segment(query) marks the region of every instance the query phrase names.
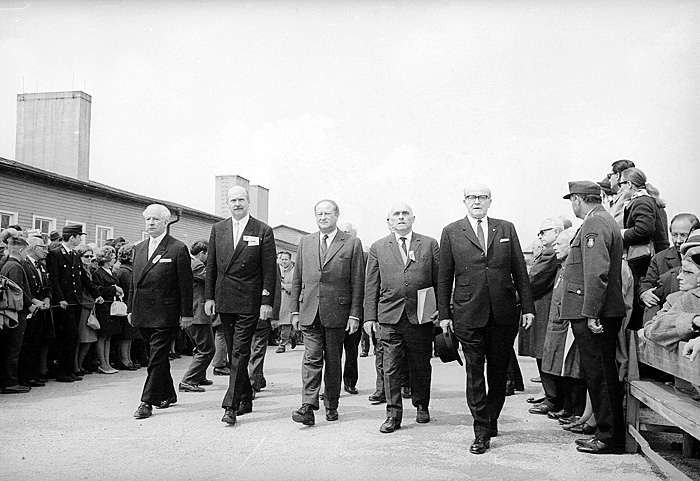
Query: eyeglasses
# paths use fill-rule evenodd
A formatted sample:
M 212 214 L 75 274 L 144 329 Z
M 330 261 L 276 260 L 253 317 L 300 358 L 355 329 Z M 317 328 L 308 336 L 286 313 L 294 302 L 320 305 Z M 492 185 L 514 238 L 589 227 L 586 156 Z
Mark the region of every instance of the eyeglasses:
M 609 179 L 614 176 L 619 176 L 619 174 L 614 172 L 610 173 L 607 174 L 607 179 Z
M 541 237 L 542 235 L 543 237 L 545 233 L 554 229 L 555 228 L 546 228 L 548 229 L 543 229 L 539 231 L 537 235 Z
M 91 254 L 84 254 L 80 257 L 87 258 L 94 258 L 95 256 Z
M 468 195 L 464 198 L 469 202 L 474 202 L 478 199 L 480 202 L 484 202 L 490 199 L 490 196 L 486 195 L 477 195 L 479 196 L 473 195 Z
M 629 186 L 633 186 L 632 185 L 631 181 L 627 180 L 621 180 L 617 183 L 621 186 L 626 185 L 624 184 L 629 184 Z

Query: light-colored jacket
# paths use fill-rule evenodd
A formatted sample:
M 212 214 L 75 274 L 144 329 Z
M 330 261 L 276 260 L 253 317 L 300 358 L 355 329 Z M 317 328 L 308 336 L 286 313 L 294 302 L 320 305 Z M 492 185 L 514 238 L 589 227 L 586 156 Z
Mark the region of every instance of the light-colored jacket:
M 642 329 L 644 336 L 651 341 L 672 349 L 679 341 L 686 341 L 699 335 L 692 329 L 692 322 L 695 317 L 700 315 L 700 287 L 686 292 L 677 292 L 669 295 L 663 307 Z

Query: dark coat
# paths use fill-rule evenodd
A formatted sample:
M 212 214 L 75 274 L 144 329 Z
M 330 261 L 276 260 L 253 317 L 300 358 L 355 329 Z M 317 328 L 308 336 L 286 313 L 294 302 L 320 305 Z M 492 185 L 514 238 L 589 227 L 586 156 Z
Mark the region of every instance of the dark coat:
M 318 312 L 322 326 L 330 328 L 345 328 L 350 316 L 362 319 L 363 313 L 364 283 L 364 258 L 361 241 L 356 237 L 338 230 L 327 252 L 325 261 L 321 264 L 320 255 L 320 232 L 304 235 L 300 240 L 294 272 L 290 305 L 291 313 L 298 312 L 300 325 L 308 326 L 313 323 Z
M 52 303 L 56 305 L 65 300 L 69 305 L 82 305 L 89 310 L 92 306 L 88 303 L 84 302 L 82 293 L 84 289 L 94 300 L 100 295 L 98 291 L 82 266 L 81 262 L 77 254 L 66 251 L 62 244 L 54 249 L 49 251 L 46 261 L 52 288 Z
M 667 228 L 668 223 L 665 210 L 657 205 L 655 199 L 648 195 L 641 195 L 631 199 L 624 212 L 624 223 L 625 231 L 623 240 L 625 248 L 632 245 L 643 245 L 647 243 L 651 240 L 654 244 L 655 252 L 661 252 L 669 247 Z
M 250 314 L 259 312 L 261 305 L 273 306 L 277 283 L 276 247 L 272 228 L 251 216 L 234 251 L 233 246 L 233 227 L 232 218 L 216 223 L 211 230 L 206 268 L 205 296 L 206 300 L 215 300 L 217 313 L 227 313 Z
M 600 205 L 596 205 L 585 218 L 571 243 L 571 247 L 564 270 L 564 288 L 561 319 L 611 318 L 624 317 L 626 312 L 622 292 L 622 281 L 621 272 L 622 266 L 623 244 L 619 228 L 610 214 Z
M 640 293 L 656 288 L 659 283 L 660 276 L 675 267 L 679 267 L 681 264 L 681 259 L 679 250 L 674 246 L 669 247 L 669 248 L 655 254 L 651 261 L 650 265 L 645 276 L 641 280 L 640 289 Z
M 529 272 L 529 277 L 535 304 L 535 311 L 536 315 L 532 326 L 527 330 L 521 331 L 521 335 L 531 336 L 529 345 L 530 349 L 529 356 L 542 360 L 545 340 L 547 333 L 547 326 L 549 321 L 550 307 L 552 303 L 552 291 L 557 277 L 557 273 L 560 263 L 552 246 L 547 246 L 536 258 Z M 523 355 L 521 351 L 518 352 Z
M 179 326 L 179 317 L 193 317 L 193 280 L 189 252 L 184 243 L 166 234 L 151 258 L 147 258 L 149 243 L 145 241 L 135 245 L 132 281 L 128 303 L 128 310 L 132 315 L 131 320 L 132 326 L 144 328 L 170 328 Z
M 193 276 L 193 311 L 194 319 L 193 324 L 212 324 L 212 316 L 208 316 L 205 312 L 204 308 L 205 304 L 205 290 L 206 268 L 204 264 L 199 260 L 193 257 L 191 259 L 191 265 Z
M 405 310 L 409 323 L 418 324 L 417 311 L 417 290 L 433 287 L 437 293 L 439 258 L 439 249 L 437 241 L 433 238 L 421 235 L 414 232 L 408 250 L 414 254 L 405 265 L 394 233 L 375 242 L 370 249 L 366 268 L 364 310 L 365 320 L 377 321 L 383 324 L 397 324 Z
M 92 274 L 92 279 L 100 295 L 105 301 L 101 304 L 95 304 L 94 308 L 97 318 L 101 320 L 110 316 L 111 306 L 114 301 L 117 297 L 117 290 L 116 289 L 119 283 L 118 279 L 113 273 L 109 273 L 99 266 Z
M 440 243 L 440 258 L 437 300 L 440 319 L 452 319 L 456 333 L 485 326 L 492 311 L 495 324 L 518 324 L 520 317 L 517 295 L 519 295 L 523 313 L 535 313 L 535 308 L 526 266 L 517 234 L 513 224 L 504 220 L 488 218 L 488 224 L 491 231 L 488 236 L 487 256 L 482 250 L 469 220 L 465 218 L 446 226 L 443 230 Z M 454 308 L 450 306 L 452 296 L 454 300 Z M 452 290 L 453 282 L 455 287 L 453 297 Z

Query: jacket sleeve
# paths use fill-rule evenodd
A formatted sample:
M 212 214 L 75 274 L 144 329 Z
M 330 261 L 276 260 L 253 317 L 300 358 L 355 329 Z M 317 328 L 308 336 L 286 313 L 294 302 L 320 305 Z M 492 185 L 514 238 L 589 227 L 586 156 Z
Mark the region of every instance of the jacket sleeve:
M 297 254 L 296 263 L 293 274 L 290 298 L 290 313 L 299 313 L 299 297 L 301 293 L 303 268 L 305 238 L 302 237 L 299 243 Z
M 215 288 L 217 276 L 217 266 L 216 243 L 216 225 L 212 226 L 208 246 L 208 253 L 206 266 L 205 283 L 205 300 L 215 300 Z
M 364 256 L 362 244 L 359 238 L 355 237 L 351 239 L 353 243 L 353 252 L 351 270 L 351 284 L 352 292 L 351 296 L 352 300 L 350 315 L 356 317 L 361 320 L 363 319 L 363 303 L 365 287 L 365 271 Z
M 612 242 L 612 234 L 602 220 L 595 214 L 585 220 L 581 228 L 581 252 L 584 276 L 584 297 L 581 315 L 586 318 L 599 318 L 605 302 L 605 296 L 609 280 L 609 274 L 611 262 L 609 248 Z
M 623 238 L 625 246 L 644 244 L 652 239 L 655 229 L 656 211 L 655 202 L 650 196 L 643 196 L 636 199 L 630 204 L 625 223 L 626 228 L 624 232 Z
M 438 278 L 437 301 L 440 320 L 447 319 L 452 319 L 451 299 L 454 280 L 454 270 L 455 266 L 449 233 L 445 227 L 442 232 L 440 244 Z
M 377 321 L 378 302 L 381 283 L 381 278 L 377 253 L 376 243 L 370 246 L 365 275 L 364 317 L 366 321 Z
M 553 249 L 548 248 L 540 255 L 530 269 L 529 276 L 533 298 L 539 299 L 552 290 L 557 276 L 557 271 L 559 264 Z
M 517 291 L 520 297 L 521 308 L 523 314 L 534 314 L 535 310 L 534 301 L 526 264 L 524 258 L 519 240 L 515 228 L 511 225 L 511 267 L 513 280 Z M 556 268 L 554 274 L 556 277 Z
M 180 243 L 178 250 L 176 263 L 177 267 L 177 278 L 180 301 L 180 317 L 193 317 L 193 276 L 191 266 L 191 258 L 188 249 L 184 244 Z
M 60 261 L 58 252 L 52 250 L 49 253 L 46 260 L 47 269 L 49 273 L 49 277 L 51 285 L 52 295 L 52 303 L 58 304 L 63 301 L 65 301 L 65 297 L 62 291 L 59 273 L 59 267 Z
M 275 302 L 275 292 L 279 289 L 277 272 L 280 270 L 277 267 L 275 241 L 273 231 L 269 226 L 262 233 L 261 258 L 261 264 L 263 276 L 263 289 L 267 294 L 261 296 L 261 304 L 270 306 L 274 306 Z
M 645 337 L 651 341 L 668 348 L 673 347 L 681 341 L 686 341 L 698 335 L 692 328 L 692 322 L 694 317 L 698 316 L 700 311 L 696 312 L 684 312 L 679 307 L 683 294 L 680 296 L 676 296 L 672 295 L 668 297 L 662 309 L 649 321 L 644 325 L 643 332 Z
M 644 277 L 643 276 L 640 283 L 639 292 L 640 294 L 650 289 L 654 288 L 658 285 L 659 281 L 659 269 L 658 264 L 664 253 L 658 253 L 653 256 L 650 264 Z

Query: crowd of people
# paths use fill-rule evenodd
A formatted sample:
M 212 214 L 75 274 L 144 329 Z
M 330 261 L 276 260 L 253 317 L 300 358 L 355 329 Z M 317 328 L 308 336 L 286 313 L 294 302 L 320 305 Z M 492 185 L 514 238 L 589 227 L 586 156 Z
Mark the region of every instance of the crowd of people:
M 389 234 L 364 251 L 353 224 L 338 224 L 340 208 L 327 198 L 313 206 L 319 231 L 302 237 L 295 262 L 289 252 L 277 252 L 271 227 L 249 215 L 249 193 L 240 186 L 232 187 L 227 198 L 232 217 L 213 225 L 210 238 L 186 246 L 166 232 L 170 214 L 166 207 L 154 203 L 143 212 L 149 240 L 134 245 L 119 237 L 100 247 L 82 243 L 82 226 L 71 224 L 49 238 L 14 225 L 0 234 L 5 252 L 0 263 L 0 386 L 5 394 L 24 393 L 49 381 L 74 382 L 93 372 L 108 375 L 147 366 L 148 375 L 135 417 L 142 420 L 178 401 L 169 364 L 184 336 L 193 358 L 176 391 L 204 392 L 208 368 L 230 380 L 222 405 L 225 424 L 236 425 L 237 417 L 252 411 L 255 394 L 267 385 L 263 370 L 268 343 L 274 338 L 279 355 L 304 340 L 301 406 L 291 414 L 294 421 L 311 427 L 322 400 L 327 422 L 337 421 L 340 391 L 357 394 L 357 360 L 374 344 L 377 388 L 368 401 L 387 404 L 383 434 L 402 428 L 404 399 L 411 399 L 418 423 L 430 423 L 431 358 L 437 349 L 455 350 L 461 344 L 466 372 L 466 396 L 476 436 L 469 449 L 472 454 L 484 454 L 498 433 L 498 420 L 506 397 L 525 388 L 513 347 L 517 338 L 518 354 L 535 357 L 544 394 L 528 399 L 532 415 L 546 415 L 568 431 L 592 436 L 575 440 L 579 451 L 598 454 L 621 452 L 624 445 L 623 384 L 627 370 L 627 330 L 639 330 L 644 337 L 669 347 L 686 340 L 685 355 L 694 360 L 700 350 L 700 221 L 692 213 L 675 213 L 670 223 L 658 191 L 630 160 L 618 160 L 602 182 L 571 181 L 566 196 L 582 225 L 576 230 L 566 217 L 549 217 L 540 224 L 532 265 L 528 270 L 513 223 L 488 216 L 492 190 L 480 183 L 464 188 L 465 217 L 445 227 L 439 241 L 413 231 L 414 210 L 405 202 L 394 203 L 386 217 Z M 676 380 L 676 386 L 697 397 L 696 387 Z

